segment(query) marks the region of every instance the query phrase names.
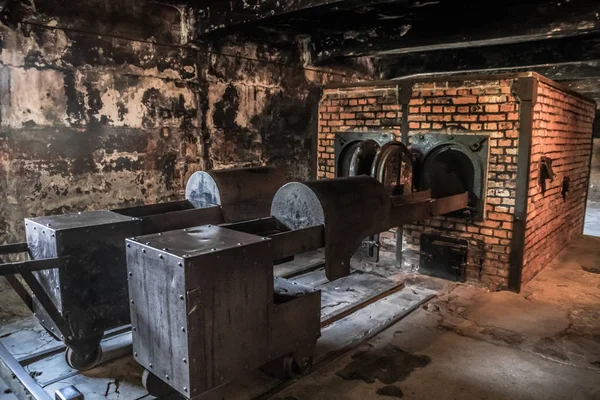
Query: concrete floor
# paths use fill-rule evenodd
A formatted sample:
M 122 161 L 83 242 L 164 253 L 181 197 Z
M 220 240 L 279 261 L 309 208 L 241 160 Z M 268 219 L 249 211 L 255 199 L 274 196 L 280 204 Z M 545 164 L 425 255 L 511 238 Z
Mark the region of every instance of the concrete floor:
M 600 238 L 585 237 L 575 242 L 518 294 L 506 292 L 494 293 L 481 289 L 418 275 L 408 275 L 409 283 L 438 290 L 442 294 L 381 334 L 347 354 L 321 367 L 273 397 L 278 400 L 363 399 L 383 399 L 387 398 L 456 400 L 483 399 L 600 399 Z M 28 314 L 10 290 L 0 290 L 0 320 L 13 319 Z M 5 393 L 0 382 L 0 400 L 14 400 L 13 394 Z
M 411 399 L 600 399 L 600 238 L 585 237 L 574 243 L 518 294 L 505 292 L 492 293 L 476 288 L 442 282 L 430 278 L 414 277 L 426 285 L 446 285 L 444 294 L 375 338 L 278 394 L 276 398 L 283 400 L 358 399 L 400 398 Z

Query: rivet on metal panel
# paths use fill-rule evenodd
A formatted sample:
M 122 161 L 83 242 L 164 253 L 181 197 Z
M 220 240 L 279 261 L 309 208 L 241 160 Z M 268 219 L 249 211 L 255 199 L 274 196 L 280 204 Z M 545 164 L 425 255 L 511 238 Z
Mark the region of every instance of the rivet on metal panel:
M 212 227 L 212 225 L 207 225 L 208 228 Z
M 187 254 L 186 254 L 182 256 L 184 257 L 182 258 L 187 258 L 191 256 Z
M 49 223 L 46 225 L 49 227 L 52 225 Z
M 148 245 L 152 244 L 149 242 L 144 243 L 147 245 Z
M 187 363 L 187 362 L 186 358 L 183 358 L 182 362 L 183 360 L 183 363 Z
M 159 254 L 159 258 L 162 259 L 163 259 L 163 255 L 161 254 Z
M 138 353 L 136 351 L 134 354 L 135 359 L 136 358 L 138 357 Z
M 132 301 L 131 299 L 131 304 L 135 304 L 133 299 Z
M 34 230 L 38 230 L 37 229 L 34 225 Z
M 133 240 L 137 240 L 137 237 L 132 237 L 134 238 L 130 238 Z
M 212 248 L 211 251 L 213 252 L 218 250 L 216 248 Z
M 165 379 L 167 380 L 171 380 L 170 379 L 169 375 L 165 375 Z
M 55 234 L 53 234 L 50 236 L 54 238 L 55 236 Z
M 41 322 L 44 323 L 45 323 L 45 320 L 43 318 Z
M 127 247 L 130 248 L 131 248 L 131 246 L 128 242 Z
M 184 296 L 182 295 L 180 295 L 180 299 L 183 300 L 184 300 Z
M 133 274 L 132 272 L 129 272 L 129 275 L 130 277 L 134 275 Z
M 163 234 L 162 233 L 158 233 L 158 236 L 162 236 Z
M 165 247 L 166 248 L 161 249 L 164 251 L 168 251 L 169 249 Z
M 187 392 L 188 391 L 187 387 L 183 387 L 184 392 Z
M 42 230 L 42 234 L 45 234 L 45 230 Z
M 244 245 L 241 243 L 236 244 L 239 246 L 240 246 Z
M 179 267 L 183 267 L 183 263 L 179 262 L 178 265 Z
M 146 250 L 144 249 L 142 249 L 142 253 L 146 253 Z
M 268 238 L 266 237 L 262 237 L 262 240 L 268 240 Z
M 184 332 L 185 332 L 185 327 L 181 327 L 181 331 Z
M 153 368 L 153 364 L 151 362 L 149 365 L 150 368 Z
M 136 327 L 132 327 L 132 331 L 136 332 L 135 331 L 137 330 Z

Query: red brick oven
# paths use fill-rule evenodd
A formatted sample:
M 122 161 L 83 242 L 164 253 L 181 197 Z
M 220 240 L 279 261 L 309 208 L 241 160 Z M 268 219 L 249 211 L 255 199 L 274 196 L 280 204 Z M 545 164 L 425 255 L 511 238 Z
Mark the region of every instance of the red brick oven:
M 519 291 L 522 285 L 530 280 L 577 235 L 582 234 L 592 149 L 592 127 L 596 106 L 594 102 L 540 75 L 529 73 L 483 76 L 461 76 L 385 81 L 325 87 L 320 107 L 318 150 L 318 178 L 371 172 L 369 168 L 358 168 L 358 159 L 368 163 L 370 155 L 388 140 L 401 141 L 410 147 L 415 157 L 415 189 L 431 189 L 434 197 L 467 190 L 471 193 L 470 208 L 460 213 L 405 226 L 397 232 L 386 233 L 380 238 L 383 257 L 394 254 L 400 268 L 456 280 L 481 284 L 493 289 L 507 289 Z M 348 154 L 353 155 L 353 169 L 348 168 Z M 366 141 L 367 145 L 357 145 L 358 140 Z

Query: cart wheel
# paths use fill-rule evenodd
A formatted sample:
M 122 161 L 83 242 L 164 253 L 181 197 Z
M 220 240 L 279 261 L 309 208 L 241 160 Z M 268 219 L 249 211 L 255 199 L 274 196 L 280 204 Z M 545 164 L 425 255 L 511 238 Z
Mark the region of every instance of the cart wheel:
M 152 397 L 159 397 L 164 396 L 174 391 L 174 389 L 170 386 L 164 382 L 154 374 L 146 369 L 145 368 L 142 377 L 142 383 L 144 387 Z
M 65 354 L 65 358 L 68 365 L 72 368 L 78 371 L 86 371 L 92 369 L 99 364 L 102 357 L 102 347 L 98 344 L 96 351 L 91 354 L 87 357 L 83 359 L 78 356 L 72 348 L 73 347 L 68 347 Z
M 264 372 L 276 378 L 284 380 L 301 378 L 302 376 L 306 375 L 312 366 L 312 357 L 305 357 L 298 360 L 292 355 L 286 355 L 269 363 L 260 369 Z

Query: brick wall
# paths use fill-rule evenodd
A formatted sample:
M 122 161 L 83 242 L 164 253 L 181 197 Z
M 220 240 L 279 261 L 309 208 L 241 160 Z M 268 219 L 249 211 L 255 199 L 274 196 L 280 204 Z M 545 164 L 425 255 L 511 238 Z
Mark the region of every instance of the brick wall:
M 522 282 L 527 283 L 551 260 L 563 249 L 574 236 L 582 233 L 584 221 L 586 194 L 590 170 L 590 154 L 592 147 L 592 126 L 596 107 L 594 103 L 564 92 L 541 81 L 538 90 L 538 101 L 534 108 L 534 126 L 532 138 L 532 153 L 530 169 L 531 178 L 529 188 L 528 209 Z M 547 181 L 547 189 L 544 195 L 538 183 L 539 173 L 539 161 L 542 156 L 550 157 L 553 161 L 553 169 L 556 176 L 553 182 Z M 563 177 L 570 177 L 570 191 L 564 201 L 562 194 Z
M 437 79 L 413 81 L 407 117 L 409 144 L 415 136 L 433 133 L 489 136 L 489 159 L 485 207 L 487 213 L 484 222 L 473 222 L 458 218 L 440 217 L 402 227 L 402 269 L 417 270 L 420 259 L 420 238 L 423 233 L 434 233 L 469 241 L 469 251 L 466 273 L 468 281 L 495 289 L 507 289 L 509 275 L 517 183 L 517 156 L 519 147 L 520 103 L 512 93 L 517 75 L 481 79 L 460 78 L 454 77 L 446 81 Z M 539 101 L 535 109 L 535 116 L 528 222 L 523 275 L 524 282 L 532 278 L 544 264 L 558 253 L 571 237 L 582 231 L 585 190 L 589 173 L 589 159 L 594 105 L 574 95 L 565 93 L 540 80 Z M 392 134 L 400 141 L 403 115 L 398 91 L 404 82 L 389 81 L 371 86 L 360 86 L 325 89 L 320 107 L 319 121 L 318 178 L 333 178 L 335 170 L 334 136 L 349 131 L 370 131 L 381 130 Z M 538 191 L 537 178 L 539 157 L 544 154 L 556 159 L 554 164 L 557 177 L 543 197 Z M 395 230 L 382 234 L 382 257 L 388 259 L 395 258 Z M 571 178 L 571 190 L 565 203 L 561 196 L 562 177 L 566 175 Z
M 441 217 L 404 227 L 403 248 L 403 267 L 414 269 L 419 266 L 420 237 L 421 233 L 440 233 L 444 236 L 469 240 L 469 251 L 466 269 L 467 281 L 483 284 L 494 289 L 503 288 L 508 284 L 509 257 L 512 235 L 516 180 L 519 116 L 519 104 L 511 94 L 512 80 L 478 80 L 473 81 L 418 83 L 414 85 L 408 116 L 410 140 L 416 135 L 433 132 L 450 134 L 454 133 L 480 135 L 488 135 L 490 152 L 488 170 L 486 208 L 487 216 L 485 221 L 468 223 L 463 219 Z
M 336 133 L 350 131 L 360 131 L 383 130 L 392 133 L 399 141 L 401 136 L 402 112 L 398 97 L 398 88 L 395 84 L 382 87 L 369 87 L 334 89 L 325 89 L 319 108 L 318 153 L 318 165 L 317 178 L 333 178 L 335 173 L 335 160 L 334 139 Z

